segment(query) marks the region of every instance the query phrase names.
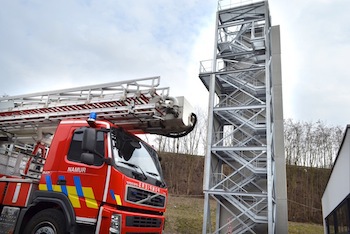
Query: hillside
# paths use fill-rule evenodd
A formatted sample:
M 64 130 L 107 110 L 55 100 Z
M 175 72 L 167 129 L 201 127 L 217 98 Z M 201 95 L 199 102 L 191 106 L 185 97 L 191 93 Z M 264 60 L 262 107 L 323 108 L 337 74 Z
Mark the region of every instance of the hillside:
M 287 183 L 288 205 L 288 215 L 289 221 L 322 224 L 322 215 L 321 198 L 329 176 L 330 170 L 328 169 L 310 168 L 287 165 Z M 203 195 L 202 190 L 202 186 L 204 166 L 204 157 L 170 153 L 160 153 L 164 176 L 168 186 L 170 194 L 174 196 L 178 195 L 182 195 L 199 197 Z
M 167 210 L 165 214 L 166 220 L 164 234 L 185 234 L 202 233 L 203 211 L 204 199 L 199 197 L 193 196 L 178 196 L 170 195 L 167 206 Z M 310 234 L 316 234 L 323 233 L 323 226 L 319 224 L 302 223 L 294 222 L 289 222 L 288 227 L 288 233 L 291 234 L 305 233 Z M 213 201 L 211 212 L 212 216 L 212 224 L 214 228 L 215 222 L 215 209 L 214 211 L 215 206 Z

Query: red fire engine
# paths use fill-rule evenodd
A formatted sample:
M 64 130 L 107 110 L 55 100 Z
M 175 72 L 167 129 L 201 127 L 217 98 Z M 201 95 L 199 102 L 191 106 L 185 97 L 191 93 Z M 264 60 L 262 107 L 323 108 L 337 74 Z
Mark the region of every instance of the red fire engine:
M 181 137 L 192 131 L 197 119 L 183 97 L 175 98 L 169 97 L 168 88 L 158 88 L 160 77 L 142 79 L 25 95 L 0 97 L 0 233 L 135 233 L 161 233 L 164 226 L 164 215 L 167 199 L 167 190 L 157 153 L 152 147 L 135 135 L 141 133 L 150 133 L 173 137 Z

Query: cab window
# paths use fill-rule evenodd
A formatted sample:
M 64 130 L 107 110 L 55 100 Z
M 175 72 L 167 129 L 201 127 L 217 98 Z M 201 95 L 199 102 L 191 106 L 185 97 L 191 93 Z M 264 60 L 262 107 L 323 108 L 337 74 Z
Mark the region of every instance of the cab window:
M 82 149 L 82 147 L 83 131 L 77 129 L 74 133 L 70 146 L 67 157 L 69 161 L 77 162 L 81 162 L 81 154 L 85 152 Z M 105 155 L 105 146 L 104 148 L 105 142 L 105 136 L 104 132 L 98 130 L 97 134 L 96 151 L 101 155 Z M 103 163 L 103 158 L 96 154 L 94 156 L 94 163 L 93 165 L 97 166 L 101 166 Z

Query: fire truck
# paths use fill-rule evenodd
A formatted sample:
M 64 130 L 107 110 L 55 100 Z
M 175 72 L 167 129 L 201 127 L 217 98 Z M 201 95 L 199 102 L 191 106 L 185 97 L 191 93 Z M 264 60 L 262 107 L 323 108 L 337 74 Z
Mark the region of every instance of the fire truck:
M 160 76 L 140 79 L 16 96 L 0 96 L 0 233 L 130 233 L 162 233 L 168 192 L 163 176 L 159 158 L 155 149 L 144 141 L 138 134 L 149 133 L 172 137 L 182 137 L 192 131 L 196 123 L 196 117 L 187 101 L 182 97 L 169 97 L 169 88 L 159 88 Z

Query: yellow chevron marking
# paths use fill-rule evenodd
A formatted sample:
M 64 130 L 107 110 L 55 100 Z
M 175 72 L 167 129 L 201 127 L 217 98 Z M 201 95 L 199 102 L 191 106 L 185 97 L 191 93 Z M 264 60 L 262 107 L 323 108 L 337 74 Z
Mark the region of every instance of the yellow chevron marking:
M 47 188 L 47 185 L 45 184 L 39 184 L 39 190 L 45 191 L 49 190 Z
M 98 205 L 94 195 L 93 189 L 90 187 L 82 187 L 83 193 L 87 207 L 90 208 L 98 209 Z M 81 208 L 81 207 L 78 194 L 75 186 L 66 186 L 68 194 L 68 197 L 72 204 L 74 208 Z M 62 189 L 61 185 L 52 185 L 52 190 L 56 192 L 62 192 Z M 46 184 L 39 184 L 39 190 L 44 191 L 48 191 L 48 188 Z M 116 201 L 118 205 L 121 205 L 121 200 L 119 195 L 116 196 Z
M 58 192 L 62 192 L 61 186 L 59 185 L 52 185 L 52 187 L 53 191 Z
M 116 199 L 117 205 L 122 205 L 120 195 L 115 195 Z
M 83 194 L 85 198 L 86 206 L 90 208 L 98 209 L 98 206 L 96 201 L 95 198 L 93 191 L 91 187 L 83 187 L 82 190 L 83 190 Z
M 74 208 L 81 208 L 81 207 L 78 195 L 77 196 L 77 191 L 75 186 L 66 186 L 68 194 L 68 197 L 72 204 Z

